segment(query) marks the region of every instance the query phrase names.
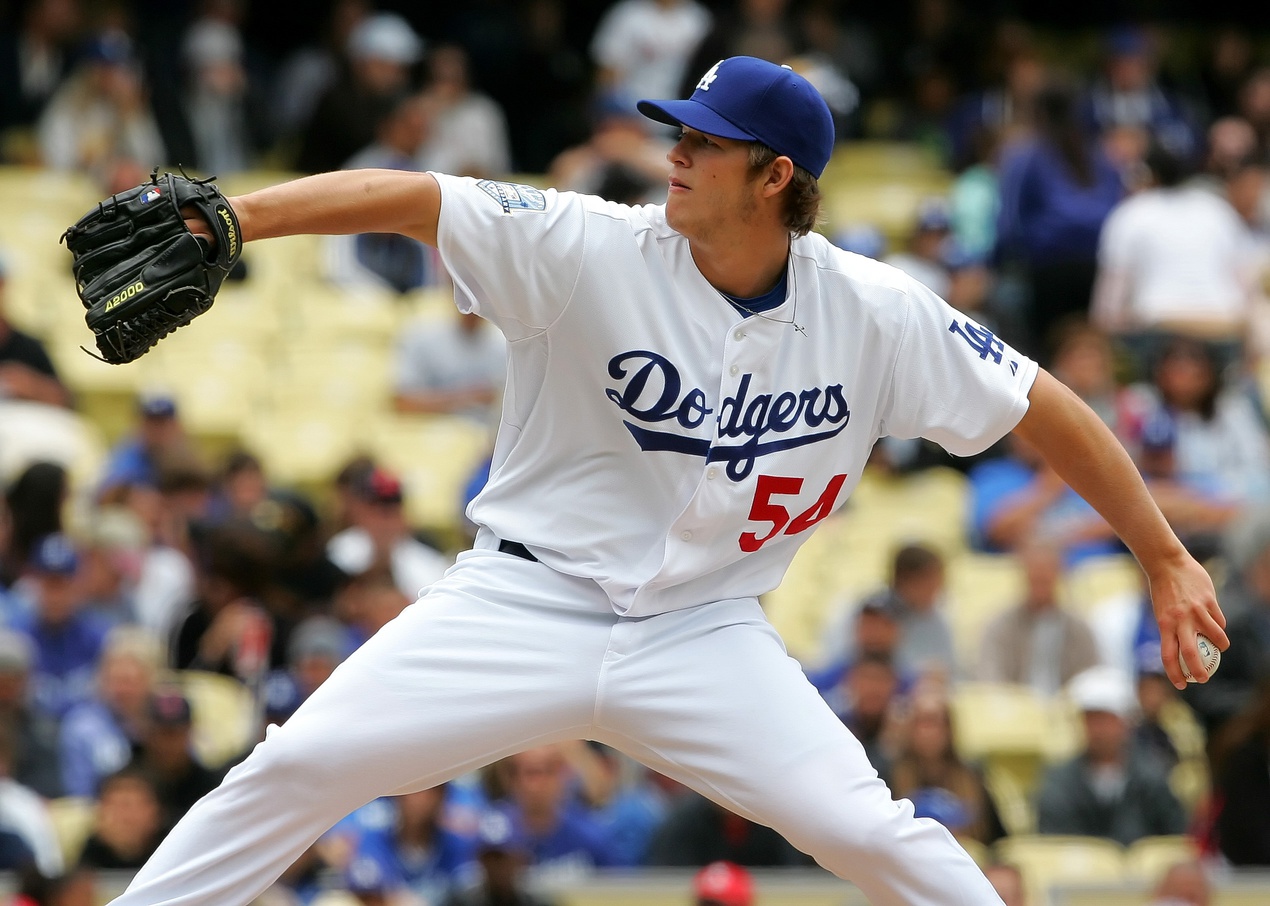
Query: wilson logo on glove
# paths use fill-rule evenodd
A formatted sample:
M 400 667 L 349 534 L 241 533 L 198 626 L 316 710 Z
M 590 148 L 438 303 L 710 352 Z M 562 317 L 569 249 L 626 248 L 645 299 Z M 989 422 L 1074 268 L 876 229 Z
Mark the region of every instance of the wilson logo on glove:
M 238 235 L 236 227 L 236 223 L 228 208 L 223 206 L 218 206 L 216 212 L 220 218 L 224 221 L 229 242 L 229 252 L 230 256 L 236 258 L 238 254 Z

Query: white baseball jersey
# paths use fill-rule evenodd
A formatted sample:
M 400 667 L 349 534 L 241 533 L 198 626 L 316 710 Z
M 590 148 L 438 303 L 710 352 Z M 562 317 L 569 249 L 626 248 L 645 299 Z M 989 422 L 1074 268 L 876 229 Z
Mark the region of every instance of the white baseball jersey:
M 696 269 L 686 239 L 667 224 L 663 206 L 628 207 L 588 196 L 436 174 L 442 190 L 438 248 L 454 282 L 457 305 L 494 321 L 509 339 L 508 382 L 489 483 L 468 510 L 486 547 L 495 537 L 523 543 L 550 568 L 599 583 L 620 615 L 643 616 L 729 598 L 761 595 L 775 587 L 813 526 L 840 508 L 857 482 L 879 436 L 928 437 L 958 456 L 980 452 L 1014 427 L 1025 412 L 1037 365 L 895 268 L 839 250 L 818 234 L 793 240 L 786 300 L 777 309 L 744 318 Z

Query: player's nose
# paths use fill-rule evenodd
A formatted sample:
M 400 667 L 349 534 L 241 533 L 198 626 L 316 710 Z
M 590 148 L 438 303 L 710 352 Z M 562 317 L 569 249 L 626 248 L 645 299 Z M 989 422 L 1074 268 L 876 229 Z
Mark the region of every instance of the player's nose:
M 670 149 L 666 155 L 666 160 L 674 166 L 689 166 L 690 160 L 685 144 L 685 140 L 682 136 Z

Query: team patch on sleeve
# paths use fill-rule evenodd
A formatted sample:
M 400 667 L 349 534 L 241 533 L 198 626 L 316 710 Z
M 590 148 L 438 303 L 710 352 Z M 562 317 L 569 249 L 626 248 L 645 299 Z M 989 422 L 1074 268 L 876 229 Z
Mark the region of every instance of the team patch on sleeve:
M 505 213 L 516 211 L 526 211 L 543 212 L 546 208 L 546 199 L 542 191 L 527 185 L 502 182 L 485 179 L 476 184 L 500 205 Z

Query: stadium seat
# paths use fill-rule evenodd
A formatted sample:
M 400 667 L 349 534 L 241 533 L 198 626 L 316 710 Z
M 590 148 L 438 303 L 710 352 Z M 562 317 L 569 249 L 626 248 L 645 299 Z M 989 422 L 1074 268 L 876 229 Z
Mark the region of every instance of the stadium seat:
M 964 474 L 948 468 L 930 468 L 913 474 L 896 477 L 872 469 L 866 470 L 843 513 L 847 520 L 859 523 L 862 529 L 892 548 L 907 542 L 928 543 L 949 555 L 966 549 L 966 512 L 968 497 L 968 486 Z
M 1019 866 L 1029 893 L 1028 902 L 1043 904 L 1051 902 L 1048 893 L 1054 886 L 1065 883 L 1096 884 L 1119 884 L 1126 880 L 1124 848 L 1114 841 L 1095 837 L 1055 835 L 1012 835 L 999 840 L 993 847 L 999 860 Z
M 193 745 L 201 761 L 213 769 L 222 767 L 255 744 L 261 733 L 260 715 L 255 699 L 248 687 L 234 678 L 206 671 L 185 670 L 175 673 L 175 679 L 190 702 L 193 722 Z
M 1030 798 L 1047 758 L 1045 738 L 1050 729 L 1050 714 L 1047 704 L 1028 687 L 1005 684 L 965 682 L 952 689 L 951 710 L 954 723 L 954 745 L 962 760 L 981 764 L 987 773 L 1008 772 L 1025 797 Z
M 1019 771 L 1013 770 L 1007 766 L 987 759 L 983 767 L 984 786 L 996 810 L 1003 827 L 1008 834 L 1030 834 L 1036 832 L 1037 818 L 1033 790 L 1025 786 Z
M 1023 571 L 1016 558 L 1006 555 L 967 552 L 953 557 L 947 564 L 947 606 L 945 612 L 951 627 L 957 657 L 962 668 L 972 677 L 977 674 L 976 664 L 986 626 L 996 615 L 1020 602 L 1024 589 Z
M 1092 557 L 1080 562 L 1067 571 L 1063 581 L 1062 599 L 1067 602 L 1076 612 L 1086 616 L 1097 605 L 1113 597 L 1138 594 L 1142 588 L 1142 574 L 1136 560 L 1130 554 L 1113 554 L 1104 556 Z
M 62 852 L 64 865 L 71 866 L 76 864 L 85 842 L 91 833 L 96 814 L 96 802 L 90 797 L 72 797 L 68 796 L 49 800 L 47 804 L 48 812 Z
M 936 153 L 930 148 L 914 143 L 877 140 L 856 140 L 840 143 L 835 150 L 822 178 L 831 183 L 887 178 L 904 180 L 924 177 L 928 179 L 950 179 L 950 175 Z
M 1161 835 L 1142 838 L 1127 846 L 1125 856 L 1126 873 L 1133 880 L 1148 886 L 1154 885 L 1172 865 L 1199 858 L 1200 852 L 1196 843 L 1191 837 L 1184 835 Z
M 342 466 L 357 452 L 362 452 L 362 420 L 352 417 L 348 413 L 315 407 L 311 410 L 299 412 L 260 409 L 252 411 L 244 424 L 241 436 L 245 447 L 259 456 L 272 480 L 281 485 L 294 487 L 306 491 L 322 491 Z
M 830 235 L 837 226 L 845 224 L 869 223 L 881 231 L 888 241 L 888 248 L 902 248 L 911 231 L 922 203 L 931 196 L 943 194 L 947 187 L 947 181 L 934 182 L 925 178 L 899 180 L 859 181 L 835 183 L 824 194 L 824 207 Z
M 412 526 L 433 533 L 448 542 L 459 543 L 461 539 L 462 489 L 491 447 L 491 433 L 485 426 L 459 416 L 387 414 L 371 421 L 367 428 L 366 439 L 369 451 L 378 461 L 401 477 L 404 486 L 406 515 Z

